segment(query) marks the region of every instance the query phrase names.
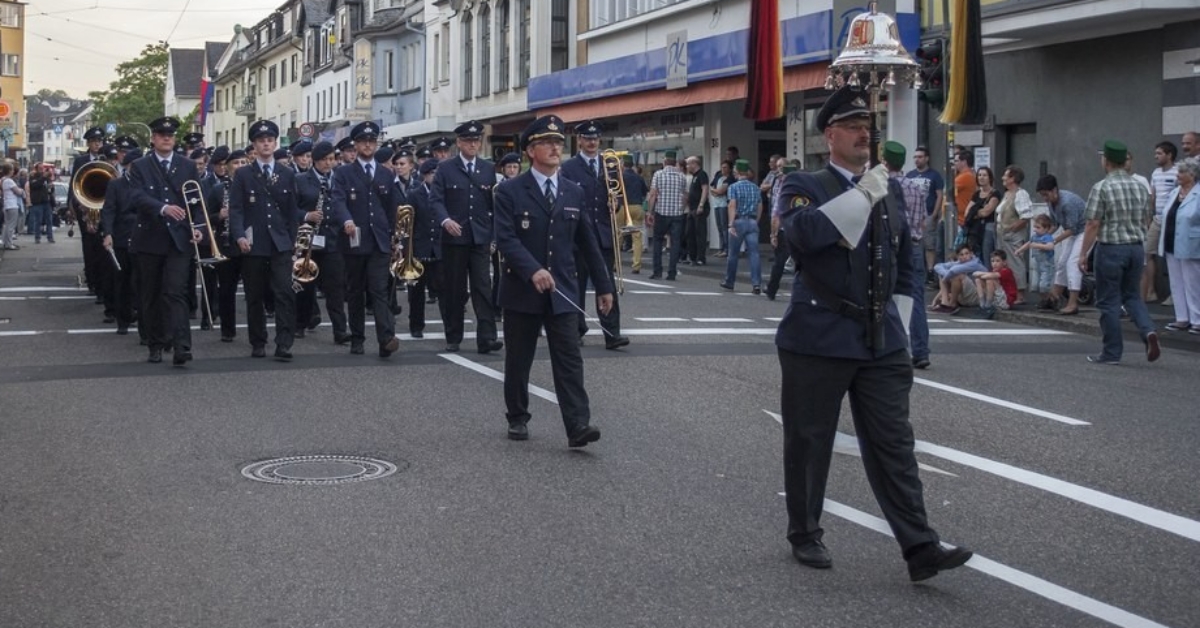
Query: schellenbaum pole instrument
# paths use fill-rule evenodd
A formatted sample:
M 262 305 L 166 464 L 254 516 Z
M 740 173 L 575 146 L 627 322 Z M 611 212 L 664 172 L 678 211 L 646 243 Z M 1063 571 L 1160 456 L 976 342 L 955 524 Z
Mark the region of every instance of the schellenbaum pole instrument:
M 627 200 L 623 176 L 623 166 L 620 154 L 613 149 L 607 149 L 602 152 L 603 173 L 608 193 L 612 232 L 614 281 L 617 294 L 624 294 L 620 239 L 626 234 L 633 233 L 639 229 L 633 222 Z

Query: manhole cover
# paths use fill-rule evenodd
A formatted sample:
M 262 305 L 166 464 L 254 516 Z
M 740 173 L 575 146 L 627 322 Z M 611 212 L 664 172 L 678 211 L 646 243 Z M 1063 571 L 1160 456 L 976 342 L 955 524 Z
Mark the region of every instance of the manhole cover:
M 397 465 L 387 461 L 359 456 L 327 455 L 310 455 L 279 458 L 253 463 L 242 469 L 242 475 L 249 479 L 262 482 L 276 484 L 321 485 L 343 484 L 384 478 L 395 473 L 408 464 Z

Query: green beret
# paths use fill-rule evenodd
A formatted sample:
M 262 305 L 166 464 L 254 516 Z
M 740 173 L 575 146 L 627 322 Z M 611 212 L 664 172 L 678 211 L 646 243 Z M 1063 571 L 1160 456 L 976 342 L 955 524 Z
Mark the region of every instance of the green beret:
M 750 171 L 750 164 L 748 160 L 744 159 L 738 159 L 735 163 L 735 171 L 744 173 Z
M 673 150 L 672 150 L 665 151 L 664 156 L 667 159 L 676 159 L 677 155 L 677 152 Z
M 904 146 L 898 142 L 892 141 L 885 141 L 883 148 L 883 161 L 888 165 L 894 168 L 899 168 L 903 166 L 906 158 L 906 150 Z
M 622 163 L 624 166 L 631 167 L 634 163 L 633 157 L 630 155 L 623 155 L 622 158 Z
M 791 163 L 783 164 L 783 172 L 787 173 L 788 172 L 794 172 L 799 169 L 796 168 L 796 164 Z
M 1119 141 L 1113 140 L 1109 140 L 1104 143 L 1103 154 L 1106 160 L 1117 165 L 1123 165 L 1128 159 L 1128 151 L 1126 145 Z

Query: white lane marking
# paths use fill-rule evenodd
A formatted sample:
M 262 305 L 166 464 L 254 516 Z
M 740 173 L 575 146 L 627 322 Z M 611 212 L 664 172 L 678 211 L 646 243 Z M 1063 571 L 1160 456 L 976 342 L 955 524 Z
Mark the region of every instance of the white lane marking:
M 835 435 L 834 452 L 861 458 L 861 452 L 859 444 L 856 438 L 850 436 L 839 432 Z M 958 477 L 958 475 L 924 463 L 918 462 L 918 466 L 920 469 L 952 477 Z M 782 415 L 763 408 L 764 412 L 773 418 L 782 425 Z
M 1073 500 L 1200 543 L 1200 522 L 1045 475 L 950 448 L 918 440 L 914 450 L 970 467 Z
M 930 329 L 930 335 L 951 336 L 1030 336 L 1053 335 L 1072 335 L 1072 332 L 1044 329 L 964 329 L 960 328 L 952 329 L 939 329 Z
M 44 332 L 34 331 L 0 331 L 0 337 L 32 336 L 41 334 Z
M 628 292 L 631 294 L 646 295 L 657 295 L 670 294 L 670 291 L 664 290 L 629 290 Z
M 765 317 L 764 320 L 772 322 L 782 322 L 783 318 L 781 317 Z
M 44 298 L 50 300 L 84 300 L 93 299 L 94 297 L 87 295 L 79 296 L 59 296 L 37 297 L 38 298 Z M 36 298 L 34 297 L 27 297 L 30 298 Z
M 635 320 L 642 322 L 687 322 L 688 319 L 679 317 L 635 317 Z
M 622 335 L 647 336 L 727 335 L 773 335 L 778 331 L 773 328 L 738 328 L 718 327 L 716 328 L 699 328 L 625 329 L 621 330 Z
M 644 286 L 654 288 L 668 288 L 668 286 L 662 284 L 654 283 L 646 281 L 632 279 L 628 277 L 623 277 L 623 282 L 630 284 Z
M 32 292 L 74 292 L 85 291 L 84 288 L 75 287 L 33 286 L 22 286 L 20 287 L 6 287 L 0 288 L 0 292 L 7 293 Z
M 996 321 L 987 319 L 966 317 L 959 318 L 951 318 L 946 320 L 949 322 L 964 324 L 995 324 Z
M 1076 610 L 1114 625 L 1129 628 L 1167 628 L 1161 624 L 1040 578 L 976 554 L 964 566 L 1008 583 L 1051 601 Z M 824 504 L 824 511 L 888 536 L 893 536 L 885 520 L 843 504 L 827 499 Z M 944 543 L 943 547 L 952 547 Z
M 960 388 L 944 384 L 923 378 L 915 377 L 913 382 L 922 385 L 979 401 L 1029 414 L 1074 426 L 1091 425 L 1089 422 L 1046 411 Z
M 695 291 L 678 291 L 674 294 L 685 296 L 719 296 L 723 293 L 714 292 Z
M 692 321 L 703 323 L 749 323 L 754 322 L 752 319 L 735 317 L 725 318 L 716 317 L 714 318 L 693 318 Z
M 439 356 L 449 361 L 496 380 L 504 382 L 504 374 L 500 371 L 488 367 L 468 359 L 458 354 L 450 353 L 440 353 Z M 555 393 L 530 383 L 529 388 L 529 393 L 558 405 L 558 401 Z

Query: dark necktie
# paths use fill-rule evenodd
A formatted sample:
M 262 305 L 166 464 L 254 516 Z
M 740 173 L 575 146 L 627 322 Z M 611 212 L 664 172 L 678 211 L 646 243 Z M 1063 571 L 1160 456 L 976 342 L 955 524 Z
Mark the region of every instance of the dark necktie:
M 364 170 L 368 179 L 373 179 L 373 165 L 369 163 L 364 165 Z
M 589 160 L 589 164 L 591 171 L 592 177 L 597 177 L 598 175 L 596 160 L 593 158 Z
M 169 175 L 170 160 L 166 159 L 162 159 L 160 162 L 160 167 L 165 177 Z
M 269 179 L 271 176 L 271 167 L 267 164 L 262 164 L 262 172 L 265 178 Z
M 549 205 L 553 206 L 555 202 L 555 198 L 554 187 L 551 179 L 547 179 L 545 183 L 544 189 L 545 197 Z
M 856 175 L 851 178 L 852 185 L 853 184 L 857 185 L 861 180 L 863 175 Z
M 474 173 L 474 166 L 473 162 L 469 162 L 466 164 L 467 168 L 467 173 L 470 175 Z

